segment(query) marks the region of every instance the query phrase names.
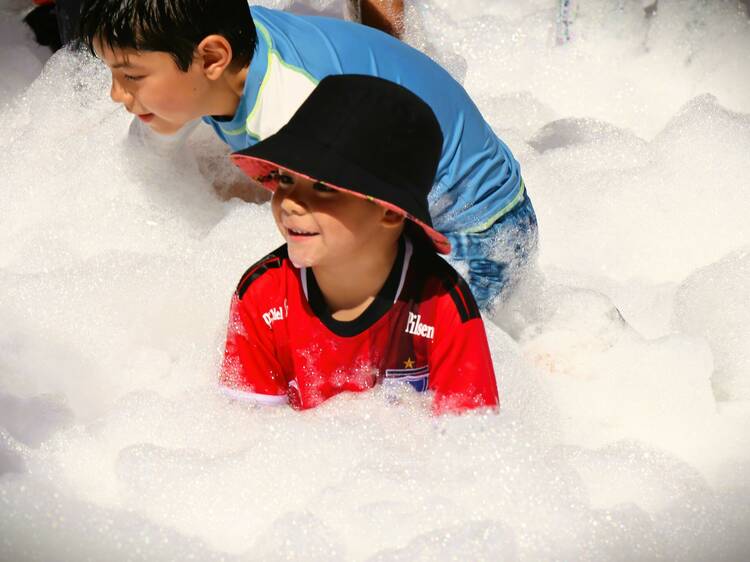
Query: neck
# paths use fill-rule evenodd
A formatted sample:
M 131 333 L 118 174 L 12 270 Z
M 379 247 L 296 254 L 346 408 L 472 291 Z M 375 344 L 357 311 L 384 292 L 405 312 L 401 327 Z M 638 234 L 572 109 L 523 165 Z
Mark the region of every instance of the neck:
M 234 117 L 241 98 L 244 92 L 245 82 L 249 66 L 245 66 L 237 70 L 226 69 L 220 78 L 214 82 L 209 110 L 207 114 L 214 116 L 229 117 Z
M 344 321 L 354 320 L 363 313 L 373 301 L 385 283 L 392 269 L 398 253 L 398 243 L 397 241 L 380 252 L 362 252 L 351 259 L 332 266 L 316 266 L 312 268 L 316 281 L 333 317 L 337 320 Z

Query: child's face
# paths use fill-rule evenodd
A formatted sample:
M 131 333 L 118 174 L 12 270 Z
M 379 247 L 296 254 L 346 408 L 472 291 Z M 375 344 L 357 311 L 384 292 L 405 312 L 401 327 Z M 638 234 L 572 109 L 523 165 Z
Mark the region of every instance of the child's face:
M 280 170 L 279 186 L 273 195 L 272 204 L 273 214 L 280 232 L 287 242 L 290 259 L 297 266 L 336 266 L 357 258 L 372 249 L 375 242 L 382 239 L 384 225 L 389 222 L 385 218 L 387 210 L 377 204 L 344 192 L 333 189 L 292 173 Z
M 174 133 L 187 123 L 204 115 L 203 101 L 207 96 L 208 82 L 198 63 L 194 61 L 185 73 L 180 70 L 171 56 L 165 52 L 151 51 L 138 52 L 132 49 L 112 49 L 98 43 L 95 50 L 97 54 L 109 68 L 112 74 L 111 98 L 140 119 L 158 133 L 165 134 Z

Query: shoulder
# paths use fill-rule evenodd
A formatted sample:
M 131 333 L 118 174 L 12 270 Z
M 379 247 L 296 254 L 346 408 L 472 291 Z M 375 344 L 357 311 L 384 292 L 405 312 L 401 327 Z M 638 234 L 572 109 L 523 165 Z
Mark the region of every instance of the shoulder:
M 287 246 L 283 245 L 259 260 L 254 264 L 248 268 L 242 276 L 236 288 L 236 294 L 241 300 L 252 286 L 255 290 L 261 285 L 266 285 L 267 283 L 278 284 L 278 280 L 280 276 L 284 275 L 286 269 L 291 266 L 288 259 Z
M 263 30 L 257 30 L 261 33 L 266 33 L 273 35 L 282 28 L 291 26 L 293 28 L 308 19 L 310 17 L 302 12 L 294 12 L 257 5 L 250 5 L 251 14 L 255 24 L 259 23 L 264 26 Z
M 352 21 L 342 17 L 345 8 L 342 4 L 347 4 L 352 0 L 339 0 L 339 11 L 334 6 L 322 7 L 315 7 L 313 2 L 306 2 L 307 6 L 302 9 L 291 11 L 252 5 L 251 11 L 254 22 L 265 27 L 260 33 L 267 32 L 273 39 L 316 39 L 317 42 L 304 46 L 315 51 L 322 50 L 330 53 L 331 45 L 339 47 L 339 41 L 349 42 L 361 52 L 371 52 L 373 45 L 376 50 L 382 45 L 403 50 L 418 51 L 379 29 Z M 321 43 L 318 38 L 322 32 L 328 41 Z M 275 37 L 281 33 L 284 37 Z M 337 56 L 342 56 L 340 51 Z
M 252 4 L 249 7 L 251 14 L 254 19 L 258 17 L 268 17 L 268 15 L 273 15 L 278 11 L 264 6 Z
M 439 308 L 455 311 L 462 323 L 481 317 L 478 306 L 468 285 L 461 275 L 444 259 L 434 252 L 423 252 L 413 260 L 414 275 L 423 281 L 419 284 L 422 288 L 422 299 L 437 299 Z

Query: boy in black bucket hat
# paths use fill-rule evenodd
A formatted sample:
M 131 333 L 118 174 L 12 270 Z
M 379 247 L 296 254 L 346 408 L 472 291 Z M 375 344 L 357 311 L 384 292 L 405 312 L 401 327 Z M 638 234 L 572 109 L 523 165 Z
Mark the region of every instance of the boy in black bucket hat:
M 243 276 L 233 297 L 220 383 L 225 395 L 262 404 L 289 404 L 298 409 L 308 409 L 343 391 L 361 391 L 379 384 L 409 383 L 417 390 L 434 392 L 433 408 L 439 412 L 498 406 L 497 387 L 483 323 L 472 295 L 463 279 L 435 252 L 449 253 L 450 242 L 432 227 L 427 200 L 440 156 L 443 133 L 430 107 L 408 89 L 380 78 L 355 75 L 325 77 L 286 125 L 264 141 L 232 155 L 235 163 L 249 176 L 273 192 L 272 209 L 278 228 L 287 243 L 252 266 Z

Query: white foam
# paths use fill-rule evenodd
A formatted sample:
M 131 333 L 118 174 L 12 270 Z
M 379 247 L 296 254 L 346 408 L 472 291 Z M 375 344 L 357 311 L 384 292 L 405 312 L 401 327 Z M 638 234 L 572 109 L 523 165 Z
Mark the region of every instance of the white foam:
M 679 287 L 675 309 L 676 325 L 678 329 L 703 337 L 709 342 L 714 355 L 715 367 L 712 379 L 717 396 L 724 400 L 750 400 L 750 325 L 746 322 L 750 315 L 750 247 L 746 247 L 715 263 L 697 270 Z
M 33 34 L 30 28 L 23 24 L 18 17 L 18 10 L 21 6 L 14 5 L 6 1 L 0 8 L 0 67 L 2 71 L 0 78 L 0 107 L 19 94 L 37 77 L 45 61 L 49 58 L 51 51 L 47 48 L 37 45 L 33 40 Z
M 129 117 L 108 100 L 108 75 L 95 61 L 67 52 L 57 53 L 30 87 L 33 60 L 16 75 L 5 48 L 35 51 L 16 19 L 14 35 L 3 35 L 0 71 L 15 96 L 0 112 L 0 560 L 253 559 L 368 560 L 744 560 L 750 552 L 750 412 L 748 226 L 750 167 L 750 75 L 744 71 L 750 26 L 734 2 L 660 1 L 658 14 L 644 21 L 641 2 L 581 1 L 570 45 L 554 46 L 554 2 L 434 1 L 408 5 L 407 38 L 450 66 L 519 159 L 540 220 L 540 266 L 494 319 L 487 327 L 504 404 L 500 415 L 433 419 L 423 397 L 379 392 L 337 398 L 310 412 L 241 406 L 218 395 L 215 383 L 231 292 L 246 267 L 281 243 L 267 206 L 220 201 L 210 183 L 232 177 L 207 129 L 199 132 L 174 159 L 163 160 L 126 141 Z M 312 7 L 329 11 L 337 3 L 320 1 Z

